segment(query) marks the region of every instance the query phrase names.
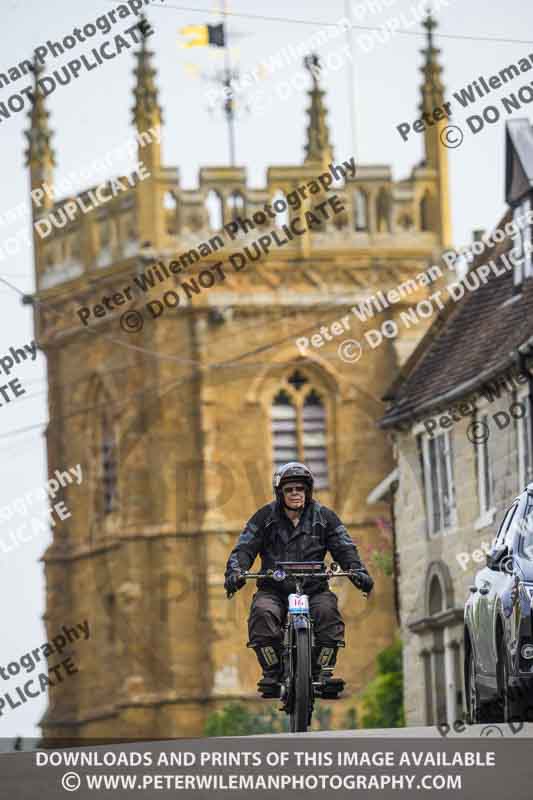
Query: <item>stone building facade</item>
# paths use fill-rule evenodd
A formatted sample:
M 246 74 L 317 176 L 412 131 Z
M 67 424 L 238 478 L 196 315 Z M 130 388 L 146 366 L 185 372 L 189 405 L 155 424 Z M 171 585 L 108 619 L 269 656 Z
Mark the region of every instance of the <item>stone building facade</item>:
M 201 735 L 207 715 L 233 698 L 258 703 L 256 658 L 246 647 L 246 618 L 254 587 L 248 586 L 229 603 L 222 590 L 225 560 L 246 519 L 271 497 L 270 477 L 276 462 L 296 457 L 308 460 L 319 476 L 318 498 L 338 511 L 367 561 L 381 534 L 375 511 L 366 505 L 368 490 L 390 472 L 393 452 L 376 423 L 385 409 L 379 398 L 428 325 L 424 323 L 356 364 L 340 359 L 335 330 L 326 343 L 301 355 L 294 341 L 349 315 L 349 339 L 363 340 L 364 326 L 350 309 L 356 301 L 415 277 L 434 261 L 450 240 L 446 151 L 438 146 L 439 124 L 425 132 L 425 158 L 405 180 L 395 181 L 389 165 L 360 165 L 325 194 L 307 195 L 301 208 L 239 236 L 197 261 L 190 253 L 238 216 L 249 218 L 269 202 L 315 180 L 334 161 L 323 94 L 311 69 L 306 154 L 302 164 L 269 167 L 264 189 L 248 189 L 245 168 L 209 166 L 200 170 L 198 189 L 182 189 L 178 168 L 163 166 L 161 145 L 154 139 L 140 143 L 139 156 L 150 176 L 119 189 L 105 182 L 110 201 L 87 213 L 64 216 L 64 201 L 89 203 L 92 187 L 75 198 L 44 199 L 33 221 L 55 220 L 48 236 L 35 233 L 35 331 L 48 363 L 50 420 L 47 431 L 49 470 L 81 462 L 86 478 L 81 487 L 62 490 L 73 517 L 56 525 L 52 544 L 44 555 L 47 591 L 45 621 L 50 636 L 63 625 L 87 619 L 91 629 L 90 646 L 75 653 L 80 672 L 51 694 L 49 707 L 42 721 L 43 737 L 164 737 Z M 392 579 L 377 572 L 375 593 L 367 605 L 354 588 L 338 580 L 335 588 L 347 626 L 347 648 L 339 658 L 339 670 L 354 694 L 374 675 L 376 653 L 391 643 L 396 631 Z M 278 232 L 335 193 L 344 207 L 241 270 L 230 268 L 230 256 L 277 227 Z M 45 100 L 36 90 L 27 154 L 32 190 L 53 182 L 55 161 Z M 133 120 L 138 136 L 162 123 L 153 58 L 143 39 L 137 58 Z M 430 110 L 443 100 L 430 19 L 421 103 Z M 156 266 L 161 275 L 150 290 L 115 300 Z M 334 705 L 333 727 L 339 727 L 351 702 L 351 693 Z M 224 263 L 224 279 L 205 278 Z M 421 285 L 413 296 L 423 298 L 435 288 Z M 154 319 L 146 305 L 158 301 L 152 308 L 165 310 Z M 143 326 L 133 331 L 132 322 L 143 314 Z M 92 309 L 86 325 L 78 311 Z
M 509 208 L 491 235 L 478 237 L 463 264 L 467 269 L 461 283 L 455 282 L 447 304 L 405 366 L 402 375 L 390 388 L 386 396 L 390 406 L 380 425 L 393 434 L 397 466 L 397 488 L 394 496 L 404 659 L 406 721 L 411 725 L 452 724 L 466 713 L 464 686 L 464 604 L 476 572 L 485 565 L 486 556 L 509 504 L 533 479 L 533 441 L 532 418 L 533 375 L 533 271 L 531 261 L 531 194 L 533 183 L 533 132 L 528 120 L 517 120 L 507 124 L 506 149 L 506 200 Z

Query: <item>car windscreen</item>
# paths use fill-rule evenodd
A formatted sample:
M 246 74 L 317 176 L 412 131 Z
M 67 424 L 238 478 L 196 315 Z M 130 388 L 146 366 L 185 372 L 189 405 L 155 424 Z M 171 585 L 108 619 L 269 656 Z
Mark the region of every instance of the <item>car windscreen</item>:
M 519 539 L 520 543 L 519 548 L 519 553 L 527 559 L 533 562 L 533 495 L 528 494 L 528 498 L 525 513 L 519 524 Z

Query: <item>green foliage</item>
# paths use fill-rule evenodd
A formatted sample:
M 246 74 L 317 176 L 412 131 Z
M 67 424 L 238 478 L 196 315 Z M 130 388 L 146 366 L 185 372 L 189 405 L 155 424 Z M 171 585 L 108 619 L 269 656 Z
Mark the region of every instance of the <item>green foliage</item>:
M 204 731 L 206 736 L 241 736 L 284 732 L 288 732 L 288 719 L 285 714 L 276 712 L 276 708 L 271 705 L 262 713 L 257 713 L 250 710 L 242 703 L 235 701 L 224 706 L 222 710 L 214 712 L 207 719 Z
M 356 729 L 358 728 L 357 719 L 357 711 L 355 707 L 349 708 L 344 717 L 342 727 L 343 730 Z
M 263 712 L 259 713 L 250 710 L 242 703 L 235 701 L 225 705 L 220 711 L 213 712 L 207 719 L 204 730 L 205 736 L 242 736 L 262 734 L 289 732 L 289 718 L 284 712 L 278 710 L 278 706 L 270 705 Z M 330 730 L 331 709 L 316 702 L 314 707 L 312 730 Z
M 391 576 L 393 573 L 393 556 L 391 551 L 380 551 L 376 550 L 372 552 L 370 560 L 375 569 L 382 572 L 385 576 Z
M 401 727 L 405 725 L 403 708 L 403 687 L 402 648 L 401 641 L 397 640 L 392 646 L 382 651 L 377 658 L 377 675 L 369 684 L 363 695 L 364 711 L 362 722 L 363 728 L 388 728 Z
M 332 711 L 331 707 L 321 705 L 319 701 L 315 701 L 311 730 L 330 730 Z

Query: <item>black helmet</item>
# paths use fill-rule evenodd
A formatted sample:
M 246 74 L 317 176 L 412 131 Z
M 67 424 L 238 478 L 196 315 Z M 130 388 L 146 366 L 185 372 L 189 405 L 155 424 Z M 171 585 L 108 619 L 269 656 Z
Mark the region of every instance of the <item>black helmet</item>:
M 281 488 L 287 481 L 301 480 L 304 484 L 306 488 L 306 504 L 311 500 L 314 486 L 314 478 L 312 472 L 303 464 L 299 462 L 288 462 L 280 467 L 274 472 L 273 479 L 273 488 L 276 499 L 281 502 L 282 498 Z

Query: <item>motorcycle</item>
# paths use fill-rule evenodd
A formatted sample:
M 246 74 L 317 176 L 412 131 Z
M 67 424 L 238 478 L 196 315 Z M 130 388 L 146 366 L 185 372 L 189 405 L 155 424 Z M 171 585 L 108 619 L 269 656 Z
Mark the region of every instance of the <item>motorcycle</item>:
M 289 731 L 294 732 L 305 732 L 311 724 L 315 698 L 336 699 L 345 687 L 344 679 L 332 677 L 333 668 L 322 667 L 319 680 L 313 680 L 311 653 L 315 643 L 312 619 L 310 615 L 308 595 L 302 591 L 302 578 L 322 578 L 353 577 L 357 575 L 357 570 L 343 572 L 340 566 L 334 562 L 328 567 L 321 562 L 278 562 L 274 568 L 262 573 L 242 572 L 241 577 L 245 579 L 269 578 L 281 583 L 287 578 L 294 578 L 296 591 L 288 596 L 288 611 L 284 627 L 282 658 L 282 672 L 280 696 L 282 710 L 289 715 Z M 233 593 L 227 593 L 230 598 Z

